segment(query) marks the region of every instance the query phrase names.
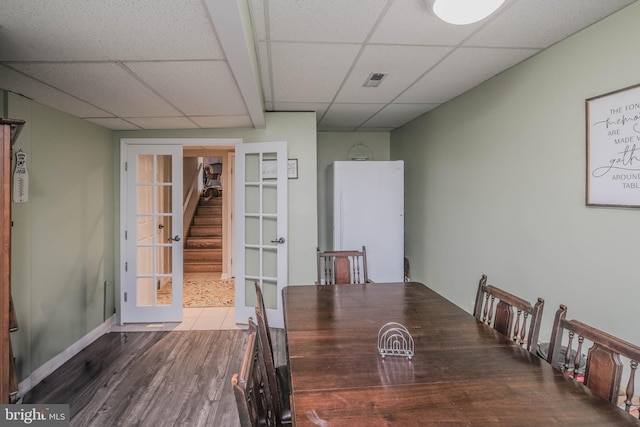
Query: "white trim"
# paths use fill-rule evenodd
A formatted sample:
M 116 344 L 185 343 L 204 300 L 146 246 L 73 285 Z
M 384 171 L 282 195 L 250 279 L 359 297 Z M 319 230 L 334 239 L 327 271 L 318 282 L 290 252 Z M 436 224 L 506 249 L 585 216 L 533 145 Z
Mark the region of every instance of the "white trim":
M 254 128 L 259 129 L 265 129 L 264 101 L 260 81 L 258 66 L 257 52 L 251 28 L 251 19 L 247 1 L 241 2 L 235 0 L 205 0 L 206 10 L 216 30 L 219 42 L 223 49 L 229 67 L 241 93 Z
M 42 365 L 34 371 L 29 376 L 19 383 L 19 397 L 23 396 L 34 387 L 77 354 L 111 329 L 112 325 L 115 324 L 115 315 L 112 315 L 111 317 L 67 348 Z
M 223 168 L 224 177 L 223 180 L 223 191 L 225 191 L 226 197 L 223 197 L 223 236 L 230 236 L 230 238 L 223 238 L 223 260 L 222 279 L 226 279 L 234 277 L 234 271 L 235 241 L 235 151 L 227 152 L 226 162 L 227 166 Z
M 240 138 L 121 138 L 121 144 L 130 145 L 180 145 L 189 147 L 192 146 L 233 146 L 244 141 Z
M 127 147 L 130 145 L 143 145 L 147 144 L 158 145 L 164 145 L 201 146 L 205 147 L 226 146 L 236 146 L 243 143 L 243 139 L 239 138 L 120 138 L 120 191 L 119 195 L 120 203 L 119 243 L 114 250 L 116 259 L 118 259 L 120 264 L 118 275 L 118 279 L 114 288 L 115 295 L 116 317 L 115 324 L 122 325 L 122 317 L 121 319 L 123 296 L 122 287 L 124 276 L 124 264 L 126 261 L 126 242 L 124 238 L 124 232 L 126 221 L 126 186 L 125 165 L 127 158 Z

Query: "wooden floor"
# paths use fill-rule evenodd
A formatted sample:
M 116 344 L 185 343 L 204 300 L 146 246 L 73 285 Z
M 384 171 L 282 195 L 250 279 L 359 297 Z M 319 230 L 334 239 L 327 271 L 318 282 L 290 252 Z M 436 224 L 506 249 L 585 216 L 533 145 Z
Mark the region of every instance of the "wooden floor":
M 70 404 L 71 426 L 215 426 L 234 427 L 239 426 L 237 411 L 230 383 L 232 374 L 239 371 L 247 334 L 245 330 L 210 331 L 150 332 L 114 332 L 105 334 L 66 363 L 35 387 L 23 397 L 23 403 Z M 272 337 L 276 351 L 276 364 L 284 363 L 284 334 L 282 330 L 272 329 Z

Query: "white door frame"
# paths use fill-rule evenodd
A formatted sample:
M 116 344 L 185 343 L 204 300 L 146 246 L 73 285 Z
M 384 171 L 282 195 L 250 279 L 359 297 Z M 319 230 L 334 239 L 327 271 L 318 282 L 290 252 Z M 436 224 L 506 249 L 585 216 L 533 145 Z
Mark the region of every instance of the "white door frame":
M 170 145 L 195 146 L 211 147 L 220 146 L 235 146 L 242 143 L 242 139 L 238 138 L 121 138 L 120 143 L 120 222 L 118 253 L 119 265 L 118 282 L 116 288 L 116 320 L 117 324 L 122 325 L 122 305 L 124 298 L 124 289 L 126 254 L 126 240 L 124 239 L 125 227 L 127 223 L 127 204 L 126 200 L 127 194 L 125 174 L 125 166 L 127 159 L 127 146 L 132 145 Z
M 223 239 L 223 252 L 225 256 L 223 259 L 224 265 L 223 270 L 228 275 L 221 277 L 224 279 L 229 278 L 234 276 L 234 262 L 233 262 L 235 251 L 235 223 L 234 219 L 235 213 L 235 151 L 227 153 L 226 162 L 227 167 L 223 168 L 223 185 L 229 197 L 223 197 L 223 211 L 224 215 L 223 224 L 225 236 L 232 236 L 232 238 Z

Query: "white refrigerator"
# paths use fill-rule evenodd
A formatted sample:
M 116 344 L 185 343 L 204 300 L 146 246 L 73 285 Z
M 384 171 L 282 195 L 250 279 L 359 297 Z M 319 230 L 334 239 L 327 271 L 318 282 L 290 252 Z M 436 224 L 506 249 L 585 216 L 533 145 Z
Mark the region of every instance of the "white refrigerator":
M 336 161 L 327 168 L 327 206 L 328 210 L 327 225 L 328 234 L 327 238 L 328 250 L 358 250 L 364 245 L 366 249 L 368 273 L 369 279 L 375 282 L 402 282 L 404 278 L 404 161 Z

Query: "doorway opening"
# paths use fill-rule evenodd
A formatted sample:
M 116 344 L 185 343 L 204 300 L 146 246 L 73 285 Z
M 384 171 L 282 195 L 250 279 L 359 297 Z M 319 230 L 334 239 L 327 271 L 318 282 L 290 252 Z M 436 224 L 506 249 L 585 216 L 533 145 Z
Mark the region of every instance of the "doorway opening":
M 194 147 L 184 146 L 183 153 L 185 197 L 184 208 L 183 285 L 183 308 L 234 307 L 235 283 L 233 271 L 233 231 L 234 181 L 233 183 L 234 147 Z

